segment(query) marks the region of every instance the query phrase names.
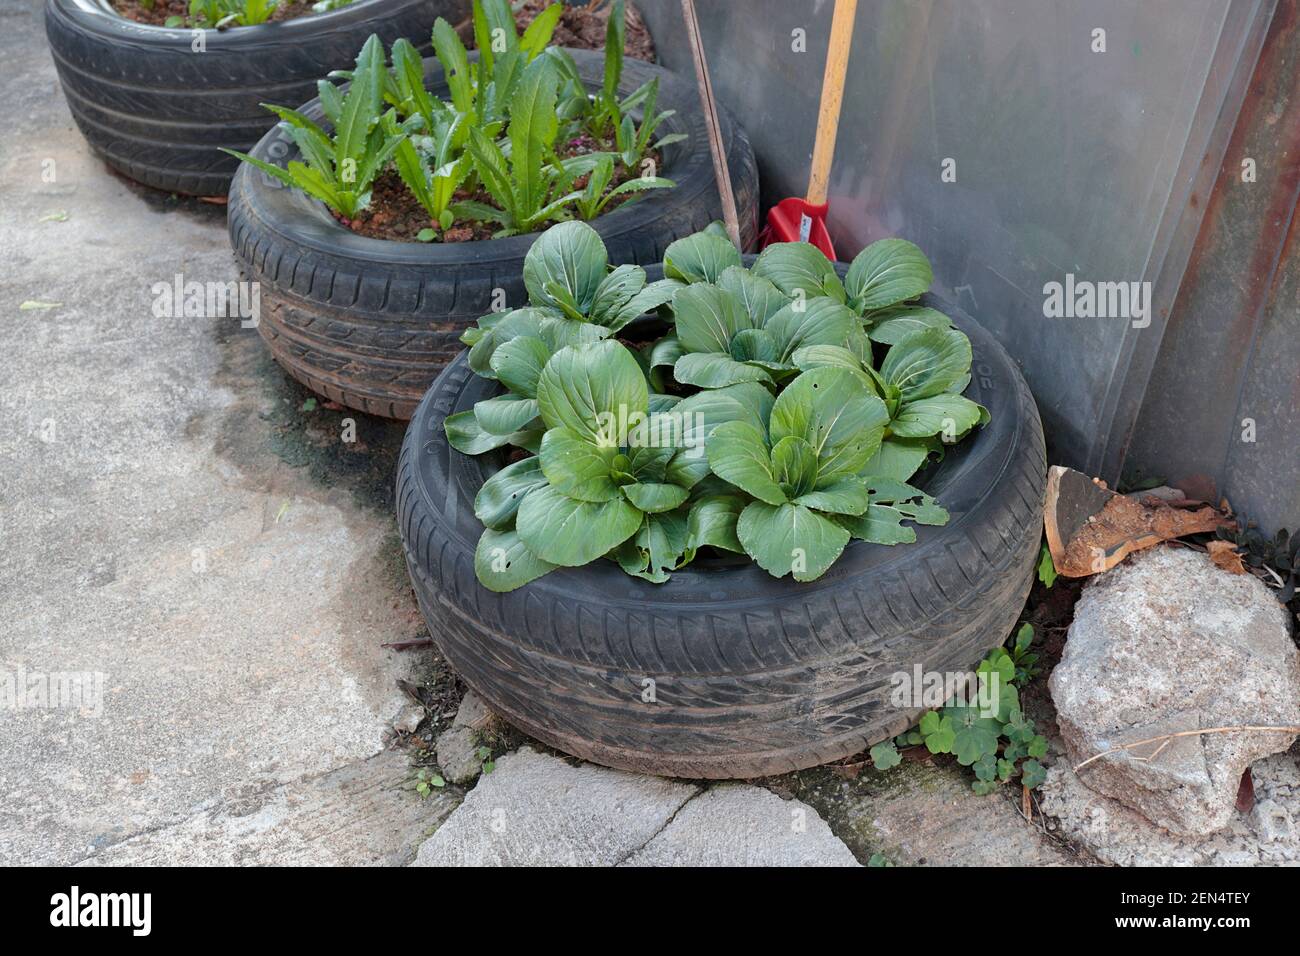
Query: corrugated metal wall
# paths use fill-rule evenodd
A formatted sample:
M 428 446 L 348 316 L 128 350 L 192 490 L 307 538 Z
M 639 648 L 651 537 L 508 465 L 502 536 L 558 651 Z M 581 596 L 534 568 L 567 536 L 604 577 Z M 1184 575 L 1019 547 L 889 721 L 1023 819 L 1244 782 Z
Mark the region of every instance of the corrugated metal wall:
M 1247 461 L 1220 441 L 1214 466 L 1200 421 L 1178 430 L 1151 399 L 1157 389 L 1178 405 L 1170 378 L 1196 374 L 1215 358 L 1187 367 L 1195 342 L 1161 348 L 1176 302 L 1188 315 L 1169 326 L 1172 338 L 1196 337 L 1197 323 L 1229 322 L 1231 317 L 1196 314 L 1224 303 L 1178 295 L 1190 257 L 1203 270 L 1202 222 L 1225 157 L 1269 28 L 1294 12 L 1295 1 L 1252 0 L 860 0 L 831 190 L 831 228 L 843 259 L 878 237 L 897 234 L 921 244 L 935 264 L 936 283 L 996 333 L 1021 364 L 1042 410 L 1053 460 L 1116 480 L 1145 396 L 1144 433 L 1133 447 L 1143 467 L 1172 478 L 1174 466 L 1222 476 L 1224 488 Z M 803 193 L 812 146 L 832 0 L 696 0 L 717 95 L 738 114 L 756 146 L 766 202 Z M 1048 317 L 1045 286 L 1076 283 L 1151 282 L 1150 315 Z M 665 66 L 690 72 L 678 0 L 639 0 Z M 1280 283 L 1260 316 L 1259 346 L 1296 328 L 1295 285 Z M 1258 348 L 1252 365 L 1241 364 L 1227 375 L 1247 401 L 1280 372 L 1262 367 Z M 1292 495 L 1251 498 L 1267 523 L 1300 523 Z M 1288 390 L 1270 434 L 1295 423 L 1295 379 L 1281 374 Z M 1270 44 L 1294 43 L 1294 33 L 1275 29 Z M 1289 80 L 1294 86 L 1295 62 L 1283 59 Z M 1294 486 L 1295 460 L 1283 471 Z
M 1279 3 L 1220 171 L 1208 199 L 1205 216 L 1149 382 L 1129 451 L 1128 466 L 1136 475 L 1209 477 L 1237 510 L 1258 520 L 1266 528 L 1300 528 L 1300 253 L 1296 217 L 1300 185 L 1300 9 L 1296 0 Z

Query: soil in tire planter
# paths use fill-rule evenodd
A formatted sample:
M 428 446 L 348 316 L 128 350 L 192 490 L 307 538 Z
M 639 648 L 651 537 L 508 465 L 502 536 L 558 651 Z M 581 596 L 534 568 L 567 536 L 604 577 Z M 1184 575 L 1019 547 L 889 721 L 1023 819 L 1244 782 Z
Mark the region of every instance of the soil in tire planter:
M 410 192 L 394 169 L 390 168 L 375 178 L 368 206 L 351 219 L 335 213 L 334 218 L 355 233 L 375 239 L 406 242 L 424 242 L 419 237 L 420 230 L 432 228 L 436 234 L 434 242 L 457 242 L 491 240 L 498 227 L 496 223 L 457 219 L 445 232 L 432 221 L 428 213 Z M 589 137 L 584 136 L 569 143 L 559 156 L 563 158 L 613 148 L 611 144 L 594 143 Z M 453 202 L 472 200 L 493 205 L 492 197 L 483 189 L 471 194 L 462 190 L 457 192 Z M 611 190 L 635 175 L 620 162 L 616 162 L 614 175 L 607 189 Z M 645 194 L 630 193 L 610 200 L 600 214 L 608 214 L 623 204 Z M 588 177 L 584 175 L 574 182 L 574 191 L 586 187 Z M 645 154 L 658 168 L 661 158 L 656 151 Z M 557 223 L 552 222 L 543 227 L 539 232 Z
M 601 51 L 604 47 L 608 19 L 613 5 L 607 1 L 594 0 L 582 5 L 566 5 L 552 35 L 551 44 L 558 46 Z M 653 63 L 656 59 L 655 44 L 639 12 L 630 2 L 626 7 L 625 56 Z M 521 32 L 555 0 L 527 0 L 515 14 L 516 24 Z M 462 38 L 470 49 L 475 48 L 472 27 L 468 23 L 462 31 Z
M 114 0 L 113 8 L 123 18 L 148 25 L 163 26 L 170 17 L 179 17 L 185 21 L 184 26 L 189 27 L 189 0 L 156 0 L 148 9 L 137 0 Z M 283 0 L 266 22 L 281 22 L 313 14 L 312 0 Z M 240 29 L 238 24 L 231 24 L 220 29 Z

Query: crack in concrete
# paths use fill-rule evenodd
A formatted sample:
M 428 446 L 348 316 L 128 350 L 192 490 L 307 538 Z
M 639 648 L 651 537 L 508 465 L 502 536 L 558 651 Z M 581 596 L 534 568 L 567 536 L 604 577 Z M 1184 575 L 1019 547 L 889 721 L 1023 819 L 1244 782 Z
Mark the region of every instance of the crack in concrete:
M 274 794 L 297 787 L 309 788 L 331 776 L 339 775 L 371 763 L 395 751 L 387 748 L 318 773 L 307 774 L 289 781 L 266 781 L 246 785 L 246 792 L 236 797 L 224 796 L 200 803 L 185 814 L 144 827 L 98 845 L 94 852 L 71 862 L 70 866 L 81 866 L 92 862 L 116 848 L 126 844 L 180 828 L 205 814 L 214 817 L 223 814 L 234 819 L 250 816 L 267 806 Z M 230 808 L 242 803 L 253 803 L 253 807 L 245 812 L 230 812 Z
M 613 862 L 612 866 L 616 867 L 620 866 L 645 848 L 667 830 L 675 821 L 684 808 L 690 803 L 707 792 L 711 788 L 705 787 L 697 787 L 695 791 L 677 806 L 669 818 L 652 834 L 643 842 L 632 849 L 625 855 Z

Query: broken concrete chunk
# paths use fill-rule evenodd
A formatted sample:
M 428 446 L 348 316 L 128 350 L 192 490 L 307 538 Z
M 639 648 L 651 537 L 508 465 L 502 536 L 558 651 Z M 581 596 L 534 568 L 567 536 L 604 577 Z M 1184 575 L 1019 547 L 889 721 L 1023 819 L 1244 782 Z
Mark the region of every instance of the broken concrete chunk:
M 436 742 L 437 760 L 443 775 L 449 782 L 463 785 L 473 780 L 480 772 L 483 761 L 478 752 L 482 734 L 490 730 L 497 719 L 480 697 L 471 691 L 464 696 L 450 728 L 439 735 Z
M 474 731 L 483 732 L 491 730 L 494 724 L 498 719 L 483 699 L 471 690 L 467 692 L 461 702 L 453 722 L 453 726 L 466 727 Z
M 500 758 L 493 773 L 483 776 L 458 809 L 419 850 L 415 866 L 500 866 L 615 865 L 649 842 L 690 798 L 699 792 L 695 786 L 587 765 L 573 766 L 563 760 L 525 748 Z
M 797 800 L 785 800 L 768 790 L 750 785 L 726 784 L 715 786 L 684 805 L 662 831 L 621 865 L 630 866 L 738 866 L 793 867 L 806 866 L 851 867 L 860 866 L 848 848 L 832 831 L 813 808 Z
M 567 761 L 526 748 L 500 758 L 493 773 L 483 776 L 461 805 L 419 850 L 415 865 L 532 865 L 855 866 L 857 861 L 812 807 L 795 800 L 785 801 L 768 790 L 749 785 L 722 784 L 705 791 L 694 785 Z
M 483 760 L 478 754 L 478 738 L 476 732 L 464 727 L 453 726 L 437 737 L 436 748 L 438 765 L 445 779 L 454 784 L 463 785 L 469 783 L 480 773 Z
M 1262 582 L 1250 575 L 1232 575 L 1216 567 L 1205 554 L 1183 549 L 1160 547 L 1139 553 L 1089 584 L 1079 601 L 1062 658 L 1049 680 L 1061 733 L 1073 766 L 1104 752 L 1150 738 L 1227 727 L 1300 726 L 1300 657 L 1291 639 L 1288 614 Z M 1205 835 L 1223 828 L 1231 819 L 1242 772 L 1260 758 L 1289 748 L 1295 733 L 1249 730 L 1173 737 L 1095 760 L 1078 771 L 1082 783 L 1178 835 Z

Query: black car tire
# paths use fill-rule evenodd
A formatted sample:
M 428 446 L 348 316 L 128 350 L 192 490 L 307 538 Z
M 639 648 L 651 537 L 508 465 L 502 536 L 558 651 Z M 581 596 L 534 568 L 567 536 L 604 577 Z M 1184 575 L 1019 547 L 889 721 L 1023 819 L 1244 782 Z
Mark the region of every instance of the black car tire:
M 111 168 L 144 185 L 172 192 L 203 196 L 225 196 L 239 162 L 218 147 L 249 151 L 277 121 L 261 102 L 295 106 L 316 95 L 316 82 L 332 70 L 350 67 L 367 37 L 376 32 L 387 45 L 401 36 L 409 39 L 423 52 L 430 51 L 432 26 L 439 15 L 456 22 L 469 12 L 469 0 L 359 0 L 341 9 L 258 26 L 199 31 L 145 25 L 116 15 L 105 0 L 47 0 L 45 15 L 47 38 L 72 116 L 91 147 Z M 199 32 L 204 49 L 194 49 Z
M 508 594 L 490 592 L 475 578 L 474 554 L 482 526 L 474 515 L 474 495 L 501 461 L 492 454 L 470 458 L 450 448 L 443 420 L 495 392 L 496 384 L 472 374 L 463 355 L 441 374 L 415 413 L 404 442 L 397 480 L 398 521 L 413 587 L 433 638 L 452 666 L 491 706 L 524 731 L 567 753 L 613 767 L 686 778 L 747 778 L 792 771 L 849 756 L 909 728 L 925 709 L 891 703 L 894 675 L 921 671 L 964 674 L 1009 635 L 1027 599 L 1041 540 L 1045 484 L 1044 441 L 1038 412 L 1018 367 L 990 334 L 954 307 L 936 302 L 972 340 L 974 360 L 967 396 L 989 407 L 992 418 L 917 479 L 952 515 L 944 527 L 917 527 L 915 544 L 888 547 L 853 541 L 824 577 L 808 584 L 773 578 L 756 566 L 681 569 L 663 586 L 628 577 L 612 561 L 556 570 Z

